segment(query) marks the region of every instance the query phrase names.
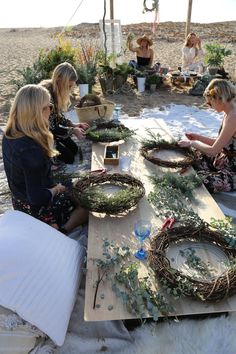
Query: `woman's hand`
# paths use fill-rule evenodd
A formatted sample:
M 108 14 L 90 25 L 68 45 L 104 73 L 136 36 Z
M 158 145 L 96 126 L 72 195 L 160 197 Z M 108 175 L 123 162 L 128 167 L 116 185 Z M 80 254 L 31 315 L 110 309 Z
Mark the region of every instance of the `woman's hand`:
M 185 133 L 185 136 L 190 140 L 198 140 L 198 135 L 190 132 L 186 132 L 188 133 Z
M 58 195 L 60 193 L 61 193 L 65 192 L 66 188 L 65 186 L 60 183 L 57 184 L 57 185 L 52 188 L 51 187 L 51 191 L 53 195 L 53 196 Z
M 74 124 L 74 127 L 81 128 L 84 130 L 88 129 L 90 127 L 88 123 L 77 123 L 79 124 Z
M 178 144 L 180 147 L 184 147 L 188 148 L 191 147 L 192 143 L 192 141 L 188 140 L 180 140 L 178 143 Z
M 74 127 L 73 130 L 73 134 L 79 139 L 83 138 L 85 135 L 85 130 L 81 128 L 77 127 Z

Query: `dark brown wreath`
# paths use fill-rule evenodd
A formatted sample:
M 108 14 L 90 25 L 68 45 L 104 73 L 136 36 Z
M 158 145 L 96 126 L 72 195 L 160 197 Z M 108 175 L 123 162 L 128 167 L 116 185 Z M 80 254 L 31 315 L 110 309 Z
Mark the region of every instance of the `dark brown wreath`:
M 79 179 L 75 185 L 73 191 L 73 195 L 80 205 L 88 210 L 101 213 L 112 214 L 112 215 L 122 213 L 128 210 L 137 205 L 138 201 L 144 196 L 145 190 L 142 182 L 135 178 L 129 175 L 125 174 L 113 173 L 115 174 L 90 175 L 82 179 Z M 106 196 L 104 193 L 100 192 L 97 193 L 90 189 L 96 186 L 108 185 L 110 184 L 118 186 L 123 186 L 127 187 L 127 188 L 116 193 L 111 197 Z
M 161 281 L 165 280 L 169 288 L 177 288 L 179 284 L 190 284 L 190 287 L 183 287 L 182 291 L 184 295 L 200 299 L 203 301 L 212 301 L 216 302 L 236 293 L 236 267 L 232 266 L 226 271 L 219 276 L 212 280 L 206 281 L 208 280 L 200 281 L 192 278 L 184 274 L 179 270 L 171 268 L 169 260 L 166 256 L 166 251 L 170 244 L 174 242 L 179 242 L 186 240 L 200 242 L 209 242 L 219 247 L 225 253 L 227 257 L 231 258 L 236 256 L 236 250 L 229 247 L 229 246 L 220 232 L 205 227 L 201 228 L 197 228 L 193 226 L 186 227 L 177 227 L 163 231 L 159 234 L 151 241 L 149 253 L 149 258 L 150 264 L 157 276 Z
M 169 167 L 173 168 L 180 167 L 187 167 L 193 164 L 194 158 L 193 152 L 187 148 L 180 147 L 177 143 L 157 142 L 151 146 L 145 147 L 145 146 L 140 149 L 140 152 L 143 157 L 149 161 L 157 165 L 165 167 Z M 161 150 L 176 150 L 181 152 L 185 154 L 187 156 L 182 159 L 183 160 L 175 161 L 168 161 L 155 157 L 150 154 L 151 151 L 159 151 Z
M 93 141 L 98 142 L 109 142 L 123 140 L 127 139 L 129 137 L 135 133 L 122 124 L 118 124 L 111 121 L 108 122 L 102 122 L 94 124 L 92 127 L 86 130 L 86 138 Z M 103 131 L 107 129 L 107 134 Z

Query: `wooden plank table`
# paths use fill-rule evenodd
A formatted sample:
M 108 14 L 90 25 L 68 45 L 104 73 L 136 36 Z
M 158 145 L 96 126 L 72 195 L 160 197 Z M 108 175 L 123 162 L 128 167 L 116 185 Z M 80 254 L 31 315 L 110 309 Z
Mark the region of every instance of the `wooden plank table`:
M 160 133 L 163 139 L 167 140 L 171 137 L 167 127 L 163 121 L 158 119 L 125 119 L 121 122 L 131 129 L 137 129 L 136 136 L 131 138 L 126 142 L 120 145 L 120 156 L 128 154 L 132 156 L 131 168 L 130 171 L 132 175 L 140 179 L 144 183 L 146 192 L 145 196 L 141 199 L 136 209 L 131 211 L 124 217 L 90 213 L 89 222 L 87 266 L 84 319 L 90 321 L 129 319 L 134 318 L 134 315 L 128 313 L 122 303 L 112 290 L 111 285 L 109 281 L 102 282 L 99 287 L 97 298 L 97 302 L 101 307 L 93 309 L 95 286 L 97 279 L 97 268 L 93 260 L 96 258 L 103 258 L 102 251 L 103 237 L 109 240 L 113 240 L 119 245 L 129 245 L 133 253 L 138 249 L 138 241 L 134 236 L 133 231 L 135 221 L 140 218 L 149 219 L 152 224 L 152 234 L 156 234 L 156 232 L 163 222 L 156 216 L 153 208 L 148 202 L 147 197 L 152 188 L 150 181 L 148 176 L 172 169 L 162 168 L 153 164 L 142 157 L 139 152 L 140 143 L 136 140 L 147 135 L 146 128 L 150 128 L 155 133 Z M 196 314 L 205 313 L 232 311 L 236 311 L 236 295 L 217 304 L 204 303 L 186 298 L 176 301 L 172 301 L 178 315 Z M 196 188 L 195 195 L 197 202 L 192 205 L 193 209 L 198 213 L 200 217 L 210 222 L 211 217 L 220 219 L 225 216 L 204 186 Z M 104 167 L 103 160 L 105 144 L 95 143 L 92 150 L 92 170 Z M 141 266 L 140 276 L 144 276 L 147 271 L 147 266 L 145 262 L 140 262 Z M 113 166 L 112 170 L 116 172 L 120 171 L 118 166 Z M 134 255 L 130 262 L 138 261 Z M 109 310 L 109 305 L 113 306 L 113 310 Z M 104 299 L 101 299 L 101 294 L 104 294 Z M 148 240 L 145 245 L 148 246 Z

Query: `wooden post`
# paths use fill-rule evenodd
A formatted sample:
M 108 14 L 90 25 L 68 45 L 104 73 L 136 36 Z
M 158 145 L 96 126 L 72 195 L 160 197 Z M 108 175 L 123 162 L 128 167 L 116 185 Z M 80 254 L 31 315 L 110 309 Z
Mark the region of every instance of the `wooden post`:
M 188 0 L 188 8 L 187 17 L 186 26 L 185 33 L 185 37 L 187 37 L 188 33 L 189 35 L 190 29 L 191 18 L 192 6 L 192 0 Z
M 113 0 L 110 0 L 110 12 L 111 28 L 111 34 L 112 48 L 112 52 L 114 55 L 115 49 L 115 36 L 114 29 L 115 31 L 114 21 L 113 23 L 114 19 L 114 11 Z M 114 57 L 113 60 L 113 65 L 115 65 L 114 61 Z
M 110 0 L 110 19 L 113 20 L 114 20 L 114 11 L 113 0 Z

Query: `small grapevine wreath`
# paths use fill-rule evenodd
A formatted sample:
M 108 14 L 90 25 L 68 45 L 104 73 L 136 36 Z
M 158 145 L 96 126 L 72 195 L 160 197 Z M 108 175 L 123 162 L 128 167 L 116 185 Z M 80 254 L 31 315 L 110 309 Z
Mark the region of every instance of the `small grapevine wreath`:
M 156 275 L 161 281 L 162 284 L 173 290 L 175 295 L 178 289 L 182 289 L 180 295 L 184 295 L 199 299 L 203 301 L 212 301 L 216 302 L 221 300 L 236 293 L 236 265 L 234 264 L 228 267 L 228 269 L 218 276 L 211 279 L 198 280 L 191 277 L 178 270 L 171 267 L 169 259 L 166 256 L 166 251 L 170 244 L 186 240 L 190 241 L 206 243 L 211 243 L 220 248 L 230 260 L 236 256 L 236 249 L 230 248 L 223 235 L 218 231 L 211 229 L 206 226 L 198 228 L 194 226 L 182 226 L 171 229 L 164 230 L 151 241 L 149 253 L 149 258 L 150 264 Z
M 134 134 L 134 131 L 132 131 L 128 128 L 126 127 L 122 124 L 117 124 L 111 121 L 109 122 L 102 122 L 94 123 L 91 128 L 87 129 L 86 132 L 86 138 L 95 142 L 110 142 L 122 140 L 125 140 Z
M 151 8 L 148 8 L 146 4 L 147 0 L 143 0 L 143 13 L 147 12 L 158 11 L 159 7 L 159 0 L 152 0 L 152 3 Z
M 156 141 L 151 143 L 150 142 L 146 145 L 145 146 L 145 141 L 142 145 L 140 152 L 143 157 L 149 161 L 155 164 L 160 166 L 167 167 L 175 168 L 179 167 L 183 168 L 192 165 L 192 164 L 194 160 L 194 155 L 192 151 L 187 148 L 181 147 L 175 142 L 160 141 Z M 182 159 L 177 161 L 170 161 L 159 158 L 152 155 L 152 152 L 156 152 L 162 150 L 173 150 L 181 152 L 186 156 Z
M 137 205 L 138 201 L 144 196 L 145 190 L 141 181 L 129 175 L 125 174 L 113 173 L 115 174 L 91 175 L 78 180 L 74 187 L 73 192 L 74 196 L 81 206 L 91 211 L 109 214 L 113 215 L 125 212 Z M 111 196 L 109 196 L 102 190 L 101 186 L 112 186 L 110 185 L 123 188 L 118 191 Z

